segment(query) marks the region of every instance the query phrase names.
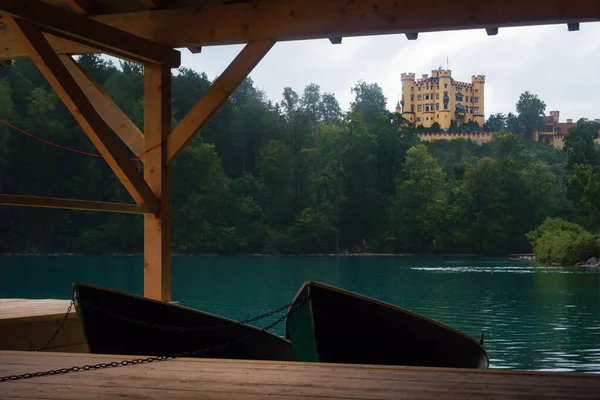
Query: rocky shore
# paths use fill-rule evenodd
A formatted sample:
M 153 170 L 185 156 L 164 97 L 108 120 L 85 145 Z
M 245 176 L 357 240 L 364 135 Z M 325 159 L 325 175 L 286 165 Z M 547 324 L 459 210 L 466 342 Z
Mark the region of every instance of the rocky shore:
M 580 262 L 575 265 L 577 266 L 598 267 L 600 267 L 600 258 L 593 257 L 589 259 L 590 260 Z

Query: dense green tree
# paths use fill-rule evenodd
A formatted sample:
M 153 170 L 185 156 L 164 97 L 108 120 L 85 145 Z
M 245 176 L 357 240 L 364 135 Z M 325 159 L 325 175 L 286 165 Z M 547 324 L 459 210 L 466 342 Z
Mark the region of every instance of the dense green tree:
M 516 108 L 518 115 L 518 119 L 520 126 L 526 137 L 532 137 L 534 131 L 540 131 L 543 126 L 543 118 L 546 108 L 546 104 L 538 98 L 538 96 L 527 91 L 526 91 L 521 94 L 516 106 Z
M 320 253 L 366 251 L 472 252 L 491 253 L 521 252 L 531 250 L 525 235 L 549 217 L 562 217 L 594 230 L 599 226 L 600 159 L 596 143 L 599 125 L 582 119 L 566 138 L 564 151 L 520 137 L 528 120 L 524 117 L 539 101 L 529 94 L 518 116 L 497 114 L 488 119 L 485 129 L 496 131 L 490 143 L 478 145 L 468 140 L 439 140 L 420 144 L 415 126 L 386 108 L 387 101 L 379 85 L 360 81 L 351 89 L 354 98 L 346 114 L 332 93 L 322 93 L 318 84 L 307 85 L 300 95 L 286 87 L 278 104 L 270 102 L 248 77 L 242 83 L 173 163 L 173 251 L 193 253 Z M 0 123 L 0 192 L 122 202 L 133 201 L 102 158 L 73 153 L 63 147 L 94 153 L 98 152 L 30 60 L 16 60 L 13 67 L 0 70 L 0 119 L 64 148 L 57 148 Z M 143 218 L 138 216 L 75 211 L 0 207 L 0 251 L 71 252 L 140 252 L 143 247 Z M 143 67 L 129 62 L 114 64 L 96 55 L 78 57 L 78 63 L 143 130 Z M 212 83 L 206 75 L 182 67 L 172 75 L 173 125 L 183 118 Z M 462 132 L 482 129 L 474 124 L 452 124 L 450 131 Z
M 496 132 L 507 128 L 507 116 L 502 113 L 496 113 L 489 116 L 485 122 L 484 127 L 485 132 Z
M 443 234 L 446 224 L 445 204 L 446 200 L 445 174 L 437 162 L 429 153 L 425 145 L 421 144 L 408 150 L 403 170 L 403 180 L 398 184 L 397 196 L 391 210 L 391 233 L 398 238 L 398 244 L 401 249 L 408 251 L 422 251 L 426 249 L 438 249 L 443 247 Z

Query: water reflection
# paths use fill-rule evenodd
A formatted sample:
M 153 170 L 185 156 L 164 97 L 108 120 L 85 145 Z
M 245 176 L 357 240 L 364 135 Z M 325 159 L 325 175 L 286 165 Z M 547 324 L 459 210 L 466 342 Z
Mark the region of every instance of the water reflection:
M 483 258 L 359 257 L 175 257 L 173 262 L 174 298 L 185 305 L 236 319 L 245 319 L 288 303 L 305 280 L 317 280 L 382 300 L 438 320 L 477 338 L 484 332 L 492 368 L 600 372 L 600 269 L 586 268 L 560 268 L 513 260 Z M 143 263 L 141 257 L 0 257 L 0 297 L 70 298 L 72 281 L 80 281 L 137 293 L 142 293 L 143 277 Z M 283 326 L 278 326 L 276 332 L 283 335 Z M 256 325 L 268 325 L 269 320 Z

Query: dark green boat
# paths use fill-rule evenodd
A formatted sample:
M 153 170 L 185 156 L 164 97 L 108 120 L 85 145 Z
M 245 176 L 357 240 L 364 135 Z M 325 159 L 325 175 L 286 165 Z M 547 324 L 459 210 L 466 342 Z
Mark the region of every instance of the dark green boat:
M 91 353 L 158 356 L 194 352 L 185 356 L 194 357 L 240 359 L 295 361 L 295 355 L 289 341 L 272 333 L 218 316 L 177 305 L 150 299 L 109 289 L 74 282 L 73 293 L 76 310 L 82 325 L 85 339 Z
M 298 361 L 361 364 L 368 364 L 485 369 L 489 367 L 488 355 L 480 343 L 472 338 L 454 329 L 435 321 L 392 305 L 321 283 L 309 281 L 304 284 L 294 299 L 294 304 L 301 304 L 296 312 L 287 317 L 286 335 L 293 345 Z

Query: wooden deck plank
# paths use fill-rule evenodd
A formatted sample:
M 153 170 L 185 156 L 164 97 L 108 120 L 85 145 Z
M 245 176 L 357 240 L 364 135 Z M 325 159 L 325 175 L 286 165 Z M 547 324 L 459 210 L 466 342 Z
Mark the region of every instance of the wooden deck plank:
M 481 399 L 597 399 L 600 392 L 600 375 L 594 374 L 491 370 L 483 371 L 450 369 L 354 365 L 206 359 L 178 359 L 169 361 L 49 376 L 20 381 L 0 383 L 0 398 L 69 398 L 76 399 L 121 397 L 126 398 L 254 399 L 268 397 L 272 399 L 310 398 L 321 399 L 431 399 L 435 398 L 454 399 L 474 398 Z M 0 375 L 26 373 L 76 365 L 94 364 L 138 357 L 79 354 L 15 352 L 0 352 Z
M 0 299 L 0 319 L 17 318 L 58 314 L 64 314 L 69 306 L 70 300 L 46 299 Z
M 71 300 L 41 299 L 0 299 L 0 350 L 23 350 L 27 351 L 39 348 L 55 331 L 63 318 Z M 75 309 L 73 308 L 62 329 L 53 342 L 47 346 L 47 350 L 51 351 L 84 353 L 89 352 L 84 342 L 83 333 Z

